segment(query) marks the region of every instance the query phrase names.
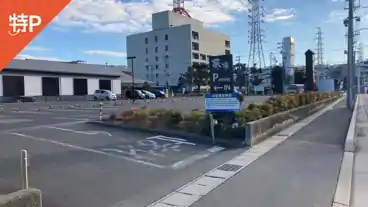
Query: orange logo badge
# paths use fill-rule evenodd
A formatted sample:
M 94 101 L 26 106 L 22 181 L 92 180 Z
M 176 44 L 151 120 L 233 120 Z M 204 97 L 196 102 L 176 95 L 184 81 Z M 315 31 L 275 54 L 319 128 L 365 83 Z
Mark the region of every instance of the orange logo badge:
M 13 60 L 13 58 L 17 55 L 52 21 L 72 0 L 1 0 L 0 11 L 0 43 L 1 47 L 0 60 L 0 72 Z

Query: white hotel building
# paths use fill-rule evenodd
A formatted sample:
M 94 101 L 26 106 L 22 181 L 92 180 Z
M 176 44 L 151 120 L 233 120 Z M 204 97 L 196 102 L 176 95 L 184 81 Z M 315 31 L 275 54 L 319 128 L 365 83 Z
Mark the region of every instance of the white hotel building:
M 167 82 L 171 86 L 177 85 L 180 74 L 186 72 L 193 63 L 208 63 L 208 56 L 215 55 L 221 55 L 230 53 L 230 41 L 227 35 L 206 29 L 201 21 L 169 11 L 160 12 L 152 14 L 152 31 L 127 36 L 126 42 L 127 48 L 127 57 L 136 57 L 134 60 L 128 59 L 127 63 L 129 69 L 131 69 L 133 60 L 134 73 L 137 78 L 145 79 L 154 82 L 158 86 L 165 86 Z

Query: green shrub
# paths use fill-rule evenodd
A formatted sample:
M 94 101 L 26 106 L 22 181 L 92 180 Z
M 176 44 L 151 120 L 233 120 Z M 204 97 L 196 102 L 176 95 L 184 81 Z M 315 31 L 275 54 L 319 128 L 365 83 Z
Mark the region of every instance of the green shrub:
M 272 97 L 260 104 L 252 103 L 245 108 L 236 113 L 212 113 L 214 118 L 219 122 L 215 127 L 216 136 L 221 137 L 233 137 L 244 136 L 244 127 L 246 123 L 258 120 L 262 118 L 298 107 L 335 97 L 340 97 L 342 93 L 326 93 L 306 92 L 308 93 L 292 94 L 288 94 Z M 187 132 L 210 136 L 210 128 L 209 115 L 198 109 L 194 109 L 188 114 L 184 115 L 179 111 L 168 109 L 150 109 L 142 108 L 140 109 L 134 109 L 125 111 L 121 113 L 121 116 L 110 116 L 111 119 L 121 117 L 124 123 L 128 123 L 143 127 L 160 128 L 160 127 L 171 130 L 174 129 L 179 129 Z M 238 125 L 237 127 L 233 126 L 234 120 Z

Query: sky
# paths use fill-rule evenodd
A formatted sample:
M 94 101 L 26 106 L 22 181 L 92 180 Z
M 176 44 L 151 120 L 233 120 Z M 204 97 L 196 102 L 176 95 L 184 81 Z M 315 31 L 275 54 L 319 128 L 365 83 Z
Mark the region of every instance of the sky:
M 151 13 L 172 9 L 172 0 L 73 0 L 23 51 L 18 54 L 17 58 L 22 59 L 26 58 L 67 61 L 76 60 L 83 60 L 89 63 L 99 64 L 126 65 L 126 36 L 132 34 L 151 30 Z M 344 50 L 346 46 L 345 34 L 346 30 L 343 24 L 343 19 L 347 17 L 348 10 L 344 10 L 346 0 L 263 0 L 262 4 L 264 9 L 264 39 L 263 46 L 266 65 L 268 65 L 270 52 L 277 53 L 277 43 L 287 36 L 293 36 L 295 40 L 295 60 L 297 65 L 305 64 L 304 53 L 307 49 L 315 50 L 317 48 L 316 39 L 317 27 L 321 27 L 323 33 L 324 53 L 324 62 L 329 64 L 342 63 L 346 61 Z M 249 4 L 247 0 L 185 0 L 185 7 L 192 17 L 201 20 L 210 29 L 230 35 L 232 55 L 241 57 L 241 62 L 247 63 L 249 46 L 248 41 L 249 20 L 248 15 Z M 362 18 L 358 28 L 368 27 L 368 9 L 360 8 L 357 14 Z M 364 37 L 367 31 L 362 31 L 358 39 L 368 46 L 368 42 Z M 368 0 L 360 0 L 362 7 L 368 7 Z M 368 56 L 368 48 L 364 46 L 365 52 Z M 281 55 L 276 55 L 279 60 Z

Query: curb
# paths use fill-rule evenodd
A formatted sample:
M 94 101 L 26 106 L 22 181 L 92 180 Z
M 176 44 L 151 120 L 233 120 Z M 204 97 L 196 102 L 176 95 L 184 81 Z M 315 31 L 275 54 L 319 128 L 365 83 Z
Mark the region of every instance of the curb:
M 350 121 L 349 128 L 347 133 L 345 142 L 343 159 L 342 160 L 337 183 L 335 193 L 331 207 L 349 207 L 351 202 L 352 185 L 353 175 L 354 160 L 355 142 L 355 135 L 356 117 L 359 104 L 359 97 L 358 95 L 355 102 L 354 107 L 353 113 Z

